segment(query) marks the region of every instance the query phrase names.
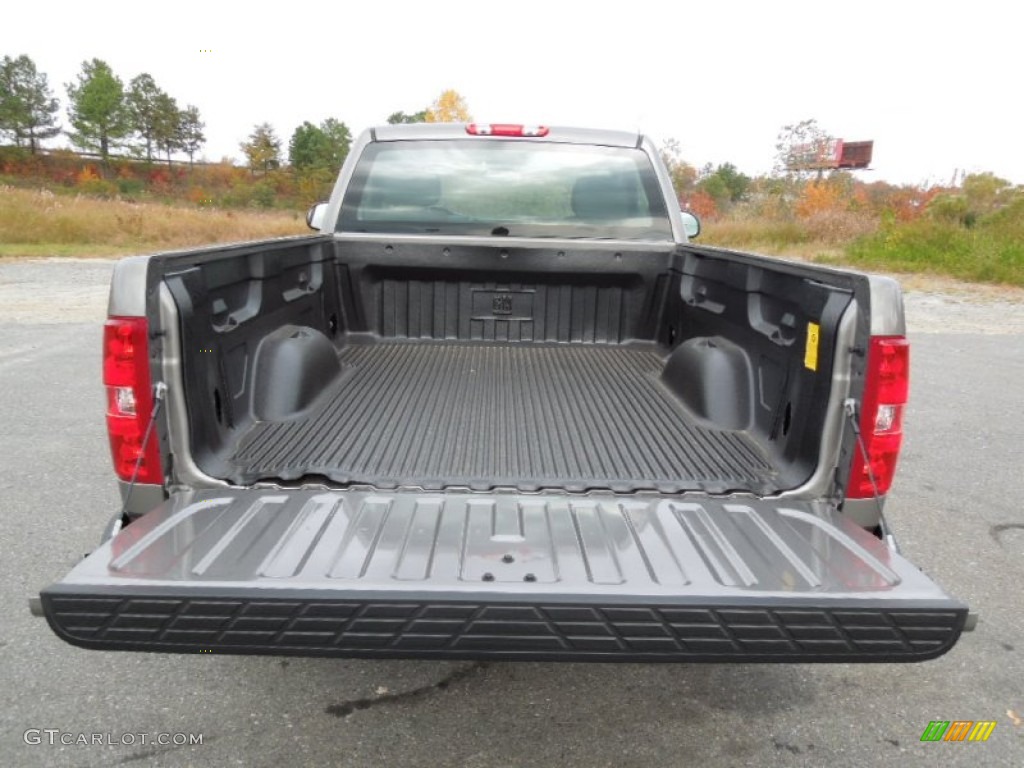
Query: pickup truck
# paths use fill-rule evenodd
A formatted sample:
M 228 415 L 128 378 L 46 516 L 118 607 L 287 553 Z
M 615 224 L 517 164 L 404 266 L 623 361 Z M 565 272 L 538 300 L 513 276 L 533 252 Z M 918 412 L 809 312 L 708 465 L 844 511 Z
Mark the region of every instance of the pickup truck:
M 910 369 L 901 291 L 892 279 L 694 244 L 700 222 L 681 210 L 653 141 L 635 133 L 518 125 L 386 125 L 363 132 L 345 162 L 329 202 L 316 205 L 307 217 L 316 234 L 128 258 L 114 270 L 102 353 L 110 446 L 123 500 L 97 548 L 35 602 L 55 633 L 71 644 L 93 649 L 360 657 L 633 661 L 892 662 L 927 660 L 949 651 L 968 624 L 968 610 L 901 556 L 882 514 L 900 448 Z

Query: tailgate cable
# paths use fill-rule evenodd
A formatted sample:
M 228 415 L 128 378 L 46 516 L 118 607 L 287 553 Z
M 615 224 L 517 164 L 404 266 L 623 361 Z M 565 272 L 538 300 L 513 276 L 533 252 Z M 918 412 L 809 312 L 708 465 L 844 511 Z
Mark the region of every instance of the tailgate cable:
M 153 405 L 148 423 L 142 439 L 140 449 L 124 499 L 119 518 L 111 534 L 116 534 L 127 520 L 128 505 L 144 459 L 146 447 L 152 435 L 153 429 L 167 390 L 166 383 L 158 382 L 153 389 Z
M 843 409 L 849 420 L 856 438 L 872 488 L 879 515 L 879 528 L 883 539 L 889 548 L 896 553 L 901 552 L 893 535 L 886 524 L 882 509 L 882 501 L 878 489 L 877 483 L 869 461 L 866 446 L 856 418 L 857 404 L 853 398 L 847 398 L 843 404 Z M 971 632 L 975 630 L 978 622 L 978 614 L 968 611 L 963 627 L 963 632 Z
M 121 530 L 126 520 L 128 506 L 143 460 L 145 449 L 151 437 L 153 429 L 167 390 L 166 383 L 158 382 L 153 389 L 153 395 L 154 401 L 150 417 L 141 443 L 139 456 L 136 461 L 132 476 L 127 489 L 119 516 L 113 520 L 104 533 L 103 541 L 107 541 Z M 28 599 L 30 613 L 34 616 L 41 617 L 46 616 L 40 596 L 36 595 Z
M 857 418 L 857 403 L 852 397 L 844 400 L 843 409 L 849 420 L 871 484 L 873 496 L 878 510 L 880 531 L 885 542 L 893 551 L 899 552 L 898 546 L 884 519 L 882 500 L 874 473 L 871 466 L 865 442 L 862 435 Z

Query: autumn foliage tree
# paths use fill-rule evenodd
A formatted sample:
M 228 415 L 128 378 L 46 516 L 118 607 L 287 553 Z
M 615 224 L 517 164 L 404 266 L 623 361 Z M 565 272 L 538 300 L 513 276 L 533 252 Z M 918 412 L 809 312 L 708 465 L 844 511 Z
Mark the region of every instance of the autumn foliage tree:
M 849 206 L 850 199 L 840 185 L 831 183 L 807 183 L 803 187 L 794 207 L 795 213 L 802 218 L 808 218 L 818 214 L 844 209 Z
M 270 170 L 278 168 L 280 164 L 281 143 L 270 124 L 265 122 L 255 126 L 247 141 L 240 144 L 241 149 L 247 160 L 250 169 L 254 172 L 258 170 L 265 174 Z
M 675 192 L 680 201 L 684 200 L 693 192 L 698 174 L 697 169 L 682 159 L 680 142 L 676 139 L 670 137 L 664 143 L 661 149 L 661 155 L 671 178 Z
M 698 216 L 699 218 L 708 220 L 715 219 L 719 214 L 718 207 L 714 199 L 705 190 L 697 190 L 687 197 L 686 208 Z
M 442 92 L 430 107 L 426 111 L 426 122 L 434 123 L 449 122 L 467 122 L 473 120 L 465 100 L 456 90 L 449 89 Z
M 40 140 L 55 137 L 60 131 L 56 116 L 59 108 L 58 100 L 52 96 L 46 75 L 37 71 L 35 64 L 26 54 L 15 58 L 6 55 L 0 63 L 0 132 L 10 133 L 18 147 L 26 143 L 34 155 Z

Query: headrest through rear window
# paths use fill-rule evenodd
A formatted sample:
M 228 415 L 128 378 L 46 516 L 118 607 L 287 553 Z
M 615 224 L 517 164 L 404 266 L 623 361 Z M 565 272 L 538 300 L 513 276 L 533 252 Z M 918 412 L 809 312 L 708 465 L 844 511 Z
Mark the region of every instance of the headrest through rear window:
M 589 221 L 605 221 L 634 217 L 638 211 L 638 198 L 636 181 L 621 174 L 594 174 L 579 178 L 573 186 L 571 202 L 573 211 L 578 218 Z
M 375 207 L 430 207 L 438 204 L 441 197 L 441 181 L 439 176 L 433 175 L 398 177 L 387 177 L 380 179 L 367 192 L 367 197 L 372 200 Z

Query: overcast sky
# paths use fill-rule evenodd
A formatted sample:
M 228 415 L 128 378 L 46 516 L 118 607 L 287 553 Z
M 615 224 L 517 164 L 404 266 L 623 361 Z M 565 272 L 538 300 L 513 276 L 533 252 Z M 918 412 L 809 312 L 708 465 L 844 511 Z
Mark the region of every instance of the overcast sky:
M 334 116 L 356 132 L 385 120 L 393 111 L 419 111 L 447 87 L 461 92 L 476 120 L 640 129 L 661 141 L 674 136 L 691 164 L 732 162 L 749 174 L 769 171 L 780 126 L 810 117 L 834 135 L 849 140 L 875 139 L 874 168 L 861 178 L 913 183 L 947 183 L 956 169 L 991 171 L 1024 185 L 1024 127 L 1021 5 L 1012 1 L 956 3 L 863 0 L 846 2 L 623 2 L 405 1 L 259 3 L 180 0 L 162 4 L 100 1 L 88 2 L 7 3 L 0 18 L 0 55 L 30 54 L 60 98 L 86 58 L 104 58 L 125 82 L 146 71 L 181 104 L 197 104 L 207 126 L 206 158 L 241 157 L 238 145 L 257 122 L 270 121 L 285 143 L 298 123 Z

